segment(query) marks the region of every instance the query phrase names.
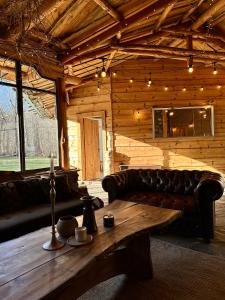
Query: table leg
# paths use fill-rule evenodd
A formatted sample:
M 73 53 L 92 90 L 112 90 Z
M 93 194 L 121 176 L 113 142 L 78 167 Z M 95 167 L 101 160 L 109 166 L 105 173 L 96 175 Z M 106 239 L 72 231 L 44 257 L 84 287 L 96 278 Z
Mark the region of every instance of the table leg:
M 136 279 L 141 279 L 152 278 L 153 276 L 153 270 L 151 257 L 150 244 L 150 237 L 149 233 L 145 233 L 141 235 L 138 235 L 135 237 L 127 244 L 126 251 L 127 258 L 126 259 L 126 273 L 128 277 Z

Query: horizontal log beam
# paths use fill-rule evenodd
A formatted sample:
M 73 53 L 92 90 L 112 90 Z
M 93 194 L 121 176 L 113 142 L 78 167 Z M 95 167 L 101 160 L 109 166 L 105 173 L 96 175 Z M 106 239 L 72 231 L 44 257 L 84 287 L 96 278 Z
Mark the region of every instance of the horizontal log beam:
M 224 0 L 218 0 L 218 1 L 214 3 L 193 23 L 191 27 L 192 30 L 196 30 L 203 24 L 211 18 L 213 17 L 213 15 L 217 13 L 220 9 L 224 7 Z
M 76 76 L 68 75 L 64 75 L 64 80 L 66 84 L 74 85 L 78 85 L 81 84 L 82 79 Z
M 165 53 L 157 51 L 138 50 L 131 50 L 128 49 L 124 50 L 119 50 L 118 52 L 122 54 L 127 54 L 137 56 L 141 56 L 150 57 L 153 59 L 157 59 L 162 58 L 169 59 L 182 60 L 186 62 L 187 61 L 187 57 L 178 55 L 174 56 L 176 55 L 169 53 Z M 202 57 L 200 58 L 195 56 L 195 61 L 197 62 L 208 63 L 210 59 Z M 211 60 L 213 61 L 223 63 L 224 63 L 224 60 L 216 59 Z
M 177 1 L 178 0 L 175 0 L 175 1 L 168 4 L 168 5 L 163 12 L 157 22 L 154 29 L 155 31 L 159 30 L 159 29 L 161 25 L 166 19 L 168 15 L 175 5 Z
M 95 46 L 111 38 L 116 35 L 119 31 L 123 32 L 125 30 L 135 23 L 144 18 L 154 14 L 160 13 L 168 4 L 174 2 L 170 0 L 160 0 L 155 3 L 148 6 L 142 10 L 125 19 L 125 20 L 116 24 L 109 29 L 88 41 L 88 44 L 85 43 L 80 45 L 78 49 L 76 49 L 72 50 L 68 56 L 64 58 L 64 62 L 68 62 L 78 55 L 82 54 L 85 52 L 89 51 Z
M 112 17 L 117 21 L 121 21 L 123 20 L 123 16 L 114 8 L 105 0 L 92 0 L 98 5 Z
M 67 63 L 64 58 L 63 60 L 62 58 L 62 63 L 64 63 L 66 65 L 73 65 L 79 63 L 81 63 L 89 58 L 95 58 L 102 57 L 102 56 L 110 54 L 112 51 L 113 50 L 109 47 L 105 47 L 107 48 L 102 48 L 94 50 L 89 52 L 84 55 L 77 56 L 77 57 Z
M 130 45 L 128 44 L 139 43 L 147 44 L 160 39 L 160 38 L 169 36 L 170 34 L 169 32 L 161 31 L 158 32 L 153 34 L 149 34 L 148 36 L 140 37 L 135 38 L 137 39 L 132 39 L 132 41 L 130 41 L 122 43 L 120 44 Z
M 221 60 L 225 60 L 225 52 L 220 52 L 206 51 L 191 49 L 180 48 L 170 47 L 150 45 L 149 46 L 137 45 L 130 45 L 128 46 L 112 46 L 110 47 L 114 50 L 123 51 L 129 50 L 148 51 L 156 51 L 162 53 L 170 54 L 176 56 L 178 56 L 189 57 L 189 56 L 206 58 L 212 60 L 218 59 Z

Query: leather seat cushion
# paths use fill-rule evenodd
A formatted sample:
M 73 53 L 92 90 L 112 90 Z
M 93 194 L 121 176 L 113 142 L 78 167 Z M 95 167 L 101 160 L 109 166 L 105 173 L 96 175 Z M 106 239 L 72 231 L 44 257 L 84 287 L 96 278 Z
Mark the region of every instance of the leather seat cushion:
M 192 213 L 196 211 L 196 205 L 194 197 L 191 195 L 184 195 L 167 193 L 153 192 L 134 192 L 130 193 L 127 193 L 122 199 L 124 200 L 136 202 L 142 204 L 146 204 L 154 206 L 172 209 L 177 210 L 181 210 L 186 214 Z

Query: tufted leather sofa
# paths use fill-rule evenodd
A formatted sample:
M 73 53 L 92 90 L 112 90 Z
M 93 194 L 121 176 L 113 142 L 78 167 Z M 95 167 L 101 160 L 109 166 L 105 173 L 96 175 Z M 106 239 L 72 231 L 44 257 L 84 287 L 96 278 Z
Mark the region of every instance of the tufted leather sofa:
M 172 209 L 182 210 L 184 216 L 174 225 L 177 230 L 187 234 L 195 234 L 203 236 L 205 240 L 209 241 L 213 237 L 214 217 L 214 201 L 218 199 L 223 195 L 224 187 L 224 182 L 223 178 L 220 174 L 212 172 L 195 170 L 191 171 L 186 170 L 150 169 L 141 169 L 137 170 L 129 169 L 104 177 L 102 183 L 103 188 L 108 194 L 110 203 L 115 199 L 119 199 Z

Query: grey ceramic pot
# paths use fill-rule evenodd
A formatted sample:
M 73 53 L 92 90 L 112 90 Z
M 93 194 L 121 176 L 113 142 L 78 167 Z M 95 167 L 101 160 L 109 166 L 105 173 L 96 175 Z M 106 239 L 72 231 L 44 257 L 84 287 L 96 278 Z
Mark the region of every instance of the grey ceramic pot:
M 75 235 L 75 227 L 78 227 L 78 223 L 75 217 L 71 215 L 68 215 L 60 217 L 57 223 L 56 227 L 58 232 L 60 236 L 60 237 L 64 238 L 68 238 L 71 236 Z

